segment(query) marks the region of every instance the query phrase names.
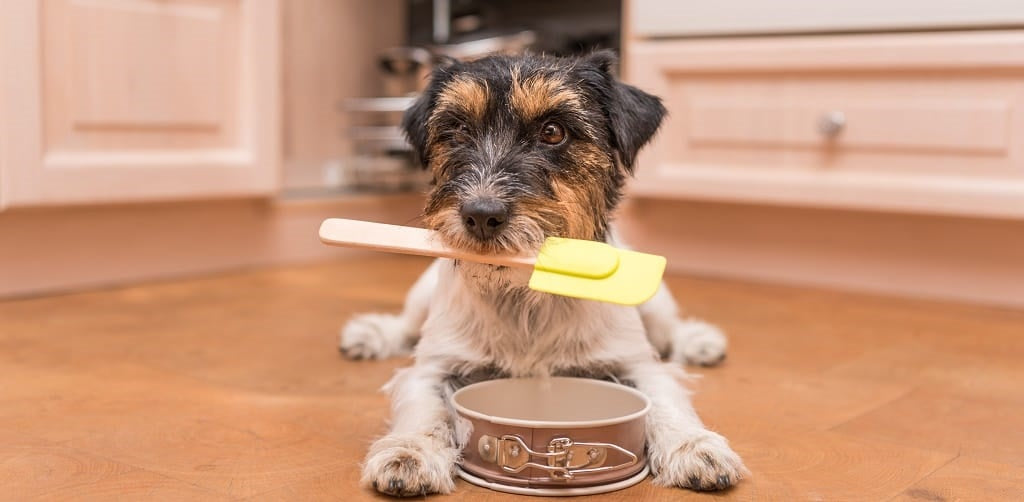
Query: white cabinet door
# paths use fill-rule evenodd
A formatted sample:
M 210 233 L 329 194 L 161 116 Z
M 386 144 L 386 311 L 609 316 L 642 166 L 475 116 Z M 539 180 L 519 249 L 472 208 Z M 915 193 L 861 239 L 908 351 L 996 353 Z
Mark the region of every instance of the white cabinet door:
M 0 3 L 0 135 L 0 205 L 12 206 L 268 194 L 277 188 L 279 173 L 279 3 L 273 0 L 20 0 Z

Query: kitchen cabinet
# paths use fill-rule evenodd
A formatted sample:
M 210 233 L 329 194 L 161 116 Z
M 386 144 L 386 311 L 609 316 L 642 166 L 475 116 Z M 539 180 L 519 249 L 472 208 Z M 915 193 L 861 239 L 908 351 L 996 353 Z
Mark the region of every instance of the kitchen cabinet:
M 280 3 L 276 0 L 22 0 L 0 3 L 0 137 L 0 206 L 26 206 L 273 194 L 278 185 L 280 130 Z
M 897 6 L 874 0 L 832 3 L 783 0 L 766 4 L 749 0 L 728 0 L 711 5 L 659 0 L 630 0 L 626 5 L 624 74 L 630 82 L 663 98 L 670 115 L 652 145 L 642 152 L 634 194 L 655 198 L 899 212 L 925 214 L 1024 219 L 1024 28 L 1024 3 L 982 0 L 968 7 L 963 2 L 905 2 Z
M 642 154 L 635 193 L 652 196 L 997 217 L 1024 218 L 1024 31 L 981 31 L 977 32 L 806 36 L 739 39 L 643 40 L 631 42 L 627 72 L 632 82 L 664 99 L 670 115 L 652 146 Z

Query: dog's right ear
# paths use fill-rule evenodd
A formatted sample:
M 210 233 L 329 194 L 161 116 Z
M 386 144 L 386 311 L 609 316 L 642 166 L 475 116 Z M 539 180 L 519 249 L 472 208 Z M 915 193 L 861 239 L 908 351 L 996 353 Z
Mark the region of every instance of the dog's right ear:
M 429 165 L 429 153 L 427 148 L 428 138 L 428 132 L 427 123 L 434 109 L 439 94 L 452 75 L 452 67 L 457 63 L 456 59 L 446 58 L 438 61 L 437 65 L 431 74 L 430 81 L 424 91 L 404 113 L 401 126 L 407 140 L 413 151 L 415 161 L 424 169 Z
M 629 173 L 633 174 L 636 157 L 641 148 L 650 141 L 659 128 L 667 112 L 660 99 L 637 88 L 619 81 L 613 74 L 612 68 L 617 64 L 618 59 L 614 52 L 607 50 L 600 50 L 582 58 L 585 81 L 589 83 L 597 94 L 608 119 L 612 142 L 618 153 L 621 163 Z

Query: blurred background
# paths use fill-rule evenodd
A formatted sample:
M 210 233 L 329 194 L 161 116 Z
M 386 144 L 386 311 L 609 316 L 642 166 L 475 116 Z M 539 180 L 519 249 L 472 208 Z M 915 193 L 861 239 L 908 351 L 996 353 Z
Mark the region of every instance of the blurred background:
M 644 154 L 618 225 L 635 247 L 667 255 L 676 272 L 1023 307 L 1024 290 L 1024 3 L 1009 0 L 815 2 L 804 0 L 694 2 L 667 0 L 491 0 L 258 0 L 13 0 L 0 6 L 0 297 L 19 297 L 262 266 L 334 259 L 348 252 L 320 246 L 315 231 L 323 217 L 342 216 L 414 224 L 428 179 L 412 163 L 397 123 L 438 57 L 474 58 L 493 52 L 535 51 L 569 55 L 606 47 L 622 52 L 621 78 L 663 98 L 671 117 Z

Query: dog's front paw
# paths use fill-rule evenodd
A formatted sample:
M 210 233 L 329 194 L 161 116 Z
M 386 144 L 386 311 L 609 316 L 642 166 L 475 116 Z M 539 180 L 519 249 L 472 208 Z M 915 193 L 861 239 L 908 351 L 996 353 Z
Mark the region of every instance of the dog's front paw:
M 351 319 L 341 331 L 339 348 L 342 354 L 352 359 L 382 359 L 390 357 L 409 354 L 412 348 L 411 337 L 403 320 L 397 315 L 370 313 L 360 315 Z
M 374 443 L 369 452 L 363 467 L 361 482 L 365 487 L 370 487 L 384 494 L 403 497 L 427 495 L 433 493 L 451 493 L 454 489 L 455 462 L 459 453 L 449 446 L 439 444 L 429 436 L 385 436 Z
M 680 319 L 674 324 L 671 334 L 671 347 L 670 360 L 680 363 L 686 363 L 704 366 L 713 366 L 724 360 L 726 354 L 727 342 L 725 335 L 715 326 L 706 322 L 695 319 Z
M 682 487 L 700 491 L 722 490 L 734 485 L 748 472 L 739 457 L 729 446 L 724 437 L 713 432 L 706 431 L 700 435 L 687 441 L 673 449 L 669 449 L 662 452 L 652 452 L 651 462 L 656 474 L 654 481 L 657 485 Z

